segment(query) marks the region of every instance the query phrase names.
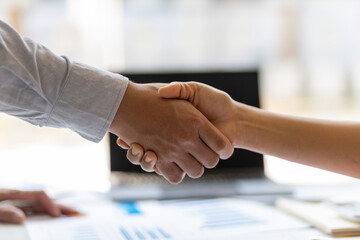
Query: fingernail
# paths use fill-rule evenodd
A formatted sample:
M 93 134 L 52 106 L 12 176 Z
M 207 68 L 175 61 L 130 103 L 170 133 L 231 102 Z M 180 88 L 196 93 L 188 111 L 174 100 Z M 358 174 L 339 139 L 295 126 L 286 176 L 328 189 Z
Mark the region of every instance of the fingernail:
M 131 147 L 131 153 L 132 155 L 136 156 L 141 152 L 139 150 L 133 147 Z
M 145 160 L 145 162 L 150 163 L 152 162 L 152 159 L 150 157 L 146 157 Z

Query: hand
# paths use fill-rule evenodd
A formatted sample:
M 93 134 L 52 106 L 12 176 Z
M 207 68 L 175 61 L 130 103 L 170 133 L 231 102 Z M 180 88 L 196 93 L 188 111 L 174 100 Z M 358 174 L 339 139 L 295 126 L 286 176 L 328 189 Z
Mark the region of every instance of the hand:
M 235 103 L 227 93 L 226 93 L 201 83 L 189 82 L 191 83 L 174 83 L 160 88 L 158 92 L 161 97 L 166 98 L 177 98 L 187 100 L 190 102 L 208 118 L 210 122 L 229 138 L 233 145 L 237 145 L 236 138 L 237 130 L 236 126 Z M 142 146 L 138 144 L 132 144 L 127 154 L 127 158 L 134 164 L 140 165 L 146 171 L 150 172 L 155 170 L 159 175 L 159 171 L 155 168 L 157 157 L 155 153 L 150 151 L 145 152 Z M 118 145 L 125 149 L 129 148 L 129 146 L 119 138 L 118 141 Z
M 0 190 L 0 201 L 10 200 L 14 203 L 18 202 L 19 208 L 10 202 L 7 205 L 6 202 L 1 203 L 0 208 L 0 222 L 3 222 L 20 224 L 24 222 L 26 215 L 33 214 L 39 214 L 44 213 L 49 215 L 53 217 L 58 217 L 61 215 L 76 215 L 80 213 L 75 210 L 65 206 L 56 203 L 48 197 L 46 193 L 42 191 L 28 191 L 6 190 Z
M 131 144 L 131 147 L 120 138 L 118 138 L 117 142 L 118 146 L 119 146 L 124 149 L 128 149 L 127 153 L 127 157 L 130 162 L 135 165 L 140 165 L 143 170 L 147 172 L 154 172 L 154 171 L 159 175 L 161 175 L 160 171 L 156 168 L 157 157 L 155 153 L 151 151 L 147 151 L 145 152 L 142 146 L 136 143 Z
M 158 88 L 164 85 L 154 84 L 136 84 L 130 82 L 127 90 L 109 131 L 119 136 L 128 145 L 132 143 L 141 143 L 146 151 L 152 150 L 158 157 L 156 167 L 169 182 L 174 183 L 178 183 L 182 181 L 185 173 L 194 178 L 200 177 L 204 171 L 203 166 L 210 168 L 215 167 L 219 160 L 219 156 L 222 158 L 227 158 L 231 156 L 233 152 L 233 148 L 229 140 L 215 127 L 195 108 L 188 102 L 176 99 L 166 100 L 161 98 L 158 94 Z
M 217 128 L 231 141 L 233 146 L 237 146 L 239 136 L 236 124 L 239 119 L 237 114 L 238 108 L 238 104 L 226 93 L 222 91 L 205 84 L 194 82 L 174 82 L 159 89 L 158 93 L 161 97 L 169 99 L 175 98 L 189 101 L 196 108 Z

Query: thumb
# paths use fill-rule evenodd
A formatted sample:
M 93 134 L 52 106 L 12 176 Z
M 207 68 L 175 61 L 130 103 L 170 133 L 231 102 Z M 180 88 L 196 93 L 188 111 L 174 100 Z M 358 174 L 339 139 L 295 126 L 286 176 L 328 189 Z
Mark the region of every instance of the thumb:
M 25 219 L 25 213 L 20 209 L 10 205 L 2 205 L 4 206 L 0 206 L 0 222 L 12 223 L 19 224 L 23 223 Z
M 187 83 L 174 82 L 166 86 L 162 87 L 158 90 L 158 93 L 161 97 L 166 98 L 177 98 L 187 100 L 191 102 L 194 100 L 197 88 L 197 84 Z

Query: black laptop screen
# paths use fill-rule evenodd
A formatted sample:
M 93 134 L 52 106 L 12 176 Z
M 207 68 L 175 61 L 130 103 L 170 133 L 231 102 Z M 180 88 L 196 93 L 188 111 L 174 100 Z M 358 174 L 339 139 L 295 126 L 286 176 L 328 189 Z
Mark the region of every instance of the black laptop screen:
M 131 81 L 138 83 L 148 83 L 157 82 L 168 83 L 174 81 L 195 81 L 207 84 L 226 92 L 234 99 L 238 101 L 252 106 L 259 107 L 259 96 L 258 75 L 258 71 L 243 71 L 239 72 L 205 72 L 189 73 L 185 72 L 175 73 L 122 73 L 123 75 L 128 77 Z M 258 168 L 263 169 L 263 158 L 262 154 L 240 149 L 236 149 L 231 158 L 225 161 L 221 161 L 215 169 L 237 169 L 241 168 L 248 169 Z M 110 134 L 110 143 L 111 171 L 134 172 L 143 172 L 140 167 L 132 164 L 126 159 L 126 151 L 117 146 L 116 142 L 117 136 Z

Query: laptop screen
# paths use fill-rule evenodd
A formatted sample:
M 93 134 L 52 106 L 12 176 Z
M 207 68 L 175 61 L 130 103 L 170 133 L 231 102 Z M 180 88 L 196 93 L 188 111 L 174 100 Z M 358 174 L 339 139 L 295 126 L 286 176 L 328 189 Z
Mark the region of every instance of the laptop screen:
M 147 83 L 158 82 L 167 83 L 175 81 L 195 81 L 207 84 L 226 92 L 235 100 L 252 106 L 259 107 L 259 96 L 258 75 L 258 71 L 240 71 L 238 72 L 197 72 L 193 73 L 189 72 L 169 73 L 122 73 L 123 75 L 128 77 L 131 81 L 138 83 Z M 215 169 L 245 169 L 259 169 L 263 174 L 263 158 L 262 154 L 240 149 L 236 149 L 231 157 L 225 161 L 220 161 Z M 138 166 L 131 164 L 126 158 L 126 151 L 117 146 L 116 142 L 117 136 L 110 134 L 110 143 L 111 171 L 115 172 L 119 171 L 124 172 L 143 172 L 143 170 Z

